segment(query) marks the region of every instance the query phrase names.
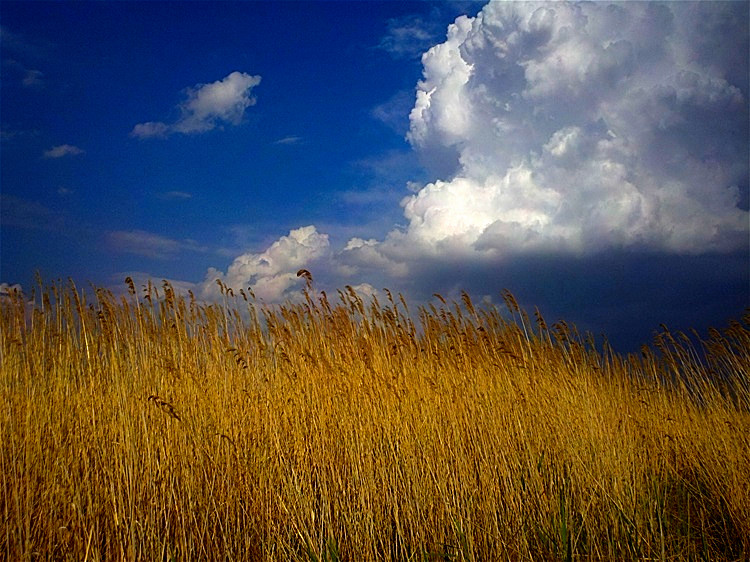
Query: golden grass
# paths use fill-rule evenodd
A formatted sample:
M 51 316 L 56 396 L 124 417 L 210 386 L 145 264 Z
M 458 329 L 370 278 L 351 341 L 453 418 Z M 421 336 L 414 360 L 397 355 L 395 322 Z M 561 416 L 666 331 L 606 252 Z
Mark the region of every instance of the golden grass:
M 549 328 L 537 312 L 531 322 L 509 293 L 503 294 L 507 310 L 474 307 L 467 294 L 457 304 L 441 298 L 410 315 L 403 297 L 367 302 L 349 288 L 334 302 L 306 291 L 306 301 L 273 308 L 259 305 L 251 295 L 220 285 L 225 303 L 211 306 L 178 296 L 167 283 L 138 290 L 129 279 L 130 294 L 120 298 L 100 288 L 81 293 L 71 284 L 38 289 L 32 311 L 20 296 L 2 300 L 0 343 L 0 558 L 11 560 L 621 560 L 746 559 L 750 550 L 750 345 L 749 316 L 693 347 L 682 334 L 663 333 L 655 351 L 624 357 L 606 348 L 597 350 L 562 322 Z

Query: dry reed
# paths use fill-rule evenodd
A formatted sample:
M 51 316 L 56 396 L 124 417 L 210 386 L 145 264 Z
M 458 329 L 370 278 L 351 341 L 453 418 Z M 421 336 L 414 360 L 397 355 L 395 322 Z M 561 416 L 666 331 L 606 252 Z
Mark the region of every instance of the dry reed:
M 204 304 L 178 295 L 168 283 L 137 288 L 130 278 L 125 297 L 99 288 L 81 292 L 71 283 L 38 288 L 33 308 L 19 294 L 2 300 L 0 314 L 0 515 L 0 557 L 10 560 L 509 560 L 746 559 L 750 550 L 750 388 L 750 316 L 700 341 L 666 330 L 638 355 L 623 356 L 595 345 L 563 322 L 548 326 L 537 310 L 532 321 L 509 292 L 503 294 L 506 310 L 475 306 L 466 292 L 454 303 L 440 296 L 411 316 L 404 298 L 386 291 L 387 301 L 365 300 L 351 288 L 339 292 L 338 303 L 311 292 L 312 278 L 305 270 L 305 301 L 276 307 L 259 306 L 250 290 L 237 293 L 219 282 L 224 304 Z

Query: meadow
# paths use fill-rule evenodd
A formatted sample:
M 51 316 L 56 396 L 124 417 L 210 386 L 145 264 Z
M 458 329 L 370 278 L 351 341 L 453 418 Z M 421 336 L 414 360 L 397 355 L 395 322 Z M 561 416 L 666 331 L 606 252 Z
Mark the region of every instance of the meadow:
M 303 560 L 307 561 L 548 560 L 747 560 L 750 550 L 750 311 L 724 329 L 702 334 L 661 333 L 638 354 L 620 355 L 561 321 L 549 326 L 537 311 L 523 311 L 509 292 L 502 293 L 504 306 L 476 306 L 465 293 L 455 303 L 435 294 L 432 304 L 410 309 L 404 298 L 384 290 L 380 302 L 346 288 L 333 297 L 307 289 L 299 301 L 272 307 L 258 302 L 250 291 L 236 291 L 219 283 L 223 301 L 211 305 L 177 293 L 169 284 L 137 286 L 129 278 L 122 296 L 100 288 L 77 289 L 72 282 L 38 286 L 33 295 L 3 297 L 0 314 L 0 557 L 8 560 Z

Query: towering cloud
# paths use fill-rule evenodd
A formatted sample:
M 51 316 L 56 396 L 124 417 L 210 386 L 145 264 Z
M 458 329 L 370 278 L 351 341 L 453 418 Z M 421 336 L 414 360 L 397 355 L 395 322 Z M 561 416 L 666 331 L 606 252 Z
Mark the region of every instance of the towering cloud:
M 408 138 L 434 179 L 415 188 L 401 201 L 406 224 L 381 240 L 353 238 L 341 249 L 330 251 L 327 237 L 309 226 L 289 233 L 260 254 L 245 254 L 234 261 L 226 275 L 210 270 L 207 281 L 220 277 L 233 287 L 250 285 L 267 299 L 279 299 L 293 286 L 295 269 L 327 259 L 325 269 L 338 275 L 337 285 L 366 281 L 376 285 L 429 291 L 459 288 L 490 292 L 501 286 L 523 287 L 532 292 L 534 305 L 572 297 L 561 274 L 594 278 L 575 306 L 597 306 L 590 293 L 607 285 L 597 275 L 603 270 L 618 278 L 618 287 L 626 287 L 642 261 L 651 276 L 645 286 L 662 287 L 661 275 L 675 272 L 677 262 L 705 268 L 696 278 L 713 279 L 717 253 L 732 253 L 732 265 L 748 243 L 748 18 L 744 4 L 731 2 L 587 2 L 583 3 L 492 1 L 474 18 L 460 17 L 449 27 L 446 40 L 423 53 L 423 74 L 410 115 Z M 652 302 L 635 301 L 621 314 L 646 313 L 666 294 L 656 291 Z M 595 309 L 590 316 L 611 318 L 613 327 L 628 320 Z M 732 281 L 740 278 L 734 265 Z
M 498 1 L 486 5 L 476 18 L 460 17 L 450 26 L 446 42 L 432 47 L 423 57 L 424 73 L 410 117 L 409 140 L 439 178 L 402 202 L 409 223 L 406 239 L 422 248 L 502 255 L 544 251 L 590 253 L 609 248 L 636 247 L 679 253 L 734 250 L 747 242 L 748 211 L 739 204 L 748 179 L 747 24 L 744 5 L 733 3 L 555 3 Z
M 260 83 L 262 77 L 234 71 L 222 80 L 207 84 L 200 84 L 188 89 L 186 99 L 179 106 L 181 117 L 171 125 L 161 122 L 149 122 L 136 124 L 130 135 L 139 138 L 164 137 L 172 133 L 181 133 L 186 134 L 207 132 L 222 123 L 236 125 L 241 122 L 246 109 L 256 103 L 256 99 L 251 95 L 252 89 Z

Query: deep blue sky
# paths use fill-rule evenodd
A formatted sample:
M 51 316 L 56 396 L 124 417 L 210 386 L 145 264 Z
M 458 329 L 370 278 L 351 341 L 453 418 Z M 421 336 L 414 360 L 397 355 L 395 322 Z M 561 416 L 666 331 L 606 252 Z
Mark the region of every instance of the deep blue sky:
M 609 338 L 622 350 L 636 349 L 663 322 L 675 329 L 720 327 L 748 307 L 748 14 L 745 2 L 552 4 L 524 2 L 348 2 L 1 2 L 0 284 L 32 287 L 35 270 L 49 281 L 59 278 L 122 288 L 124 278 L 166 280 L 211 299 L 219 277 L 235 288 L 250 286 L 268 303 L 298 296 L 302 285 L 294 273 L 303 266 L 313 271 L 318 288 L 331 291 L 349 284 L 367 292 L 389 287 L 420 303 L 436 292 L 455 297 L 464 288 L 478 300 L 501 302 L 500 290 L 509 288 L 527 308 L 538 306 L 550 323 L 561 318 Z

